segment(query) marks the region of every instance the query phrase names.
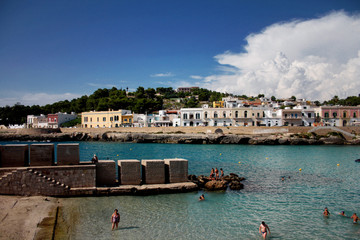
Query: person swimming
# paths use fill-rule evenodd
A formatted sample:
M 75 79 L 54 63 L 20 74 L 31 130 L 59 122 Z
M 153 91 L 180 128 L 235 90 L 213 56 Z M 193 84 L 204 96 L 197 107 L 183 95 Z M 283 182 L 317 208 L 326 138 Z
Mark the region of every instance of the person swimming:
M 327 208 L 326 206 L 323 213 L 324 216 L 328 217 L 330 214 L 330 213 Z
M 346 216 L 344 211 L 341 211 L 339 214 L 339 215 L 344 216 Z
M 355 212 L 350 218 L 353 219 L 353 223 L 356 224 L 357 223 L 359 218 L 358 217 Z
M 203 194 L 199 197 L 199 201 L 201 201 L 205 200 L 204 194 Z

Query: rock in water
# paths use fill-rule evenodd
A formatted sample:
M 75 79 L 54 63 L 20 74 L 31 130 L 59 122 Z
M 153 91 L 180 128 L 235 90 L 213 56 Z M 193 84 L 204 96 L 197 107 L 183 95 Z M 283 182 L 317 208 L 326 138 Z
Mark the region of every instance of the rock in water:
M 217 181 L 213 180 L 208 182 L 205 184 L 205 189 L 214 191 L 219 190 L 226 190 L 227 188 L 227 182 L 225 181 Z
M 237 181 L 234 181 L 230 183 L 229 186 L 231 190 L 240 190 L 244 188 L 244 185 L 241 183 Z
M 358 159 L 356 160 L 354 161 L 360 163 L 360 159 Z

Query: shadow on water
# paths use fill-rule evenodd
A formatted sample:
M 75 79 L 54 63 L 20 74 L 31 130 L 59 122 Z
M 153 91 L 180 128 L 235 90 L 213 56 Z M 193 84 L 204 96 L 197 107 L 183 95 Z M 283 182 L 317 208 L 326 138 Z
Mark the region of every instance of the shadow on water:
M 128 230 L 141 228 L 137 226 L 130 226 L 128 227 L 120 227 L 116 230 Z

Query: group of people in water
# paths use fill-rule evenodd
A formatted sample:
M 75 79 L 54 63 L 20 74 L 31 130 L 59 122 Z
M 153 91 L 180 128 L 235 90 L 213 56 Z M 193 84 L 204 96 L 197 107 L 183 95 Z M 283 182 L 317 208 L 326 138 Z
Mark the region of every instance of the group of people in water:
M 352 219 L 354 224 L 357 224 L 359 219 L 359 217 L 355 214 L 357 213 L 353 213 L 353 214 L 350 218 Z M 325 217 L 329 217 L 330 215 L 330 213 L 327 207 L 325 207 L 323 214 Z M 342 211 L 338 214 L 345 217 L 349 217 L 347 216 L 346 216 L 344 211 Z
M 214 171 L 214 168 L 211 169 L 211 170 L 211 172 L 209 178 L 212 180 L 222 180 L 222 179 L 224 176 L 224 172 L 222 168 L 220 168 L 220 174 L 219 176 L 219 171 L 216 167 Z

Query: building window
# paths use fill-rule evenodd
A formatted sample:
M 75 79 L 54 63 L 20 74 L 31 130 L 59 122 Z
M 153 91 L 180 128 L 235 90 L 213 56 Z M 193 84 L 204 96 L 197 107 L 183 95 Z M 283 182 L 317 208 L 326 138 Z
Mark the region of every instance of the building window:
M 196 113 L 196 119 L 200 119 L 200 113 Z
M 218 115 L 216 111 L 214 113 L 214 118 L 218 118 Z
M 204 115 L 205 115 L 205 119 L 206 118 L 208 117 L 208 113 L 206 111 Z
M 337 112 L 334 112 L 333 115 L 334 118 L 338 117 L 337 116 Z
M 194 117 L 192 113 L 189 114 L 189 119 L 194 119 Z
M 327 112 L 325 112 L 324 115 L 325 118 L 329 118 L 329 113 Z
M 346 112 L 343 112 L 343 118 L 346 118 L 347 116 Z
M 188 117 L 189 116 L 185 113 L 184 115 L 183 113 L 183 119 L 187 119 Z
M 247 116 L 248 112 L 246 110 L 244 113 L 244 117 L 247 118 Z
M 235 118 L 238 118 L 238 111 L 235 111 Z
M 354 119 L 355 118 L 357 117 L 356 112 L 353 113 L 353 114 Z
M 110 117 L 110 121 L 113 121 L 113 117 Z
M 90 118 L 90 122 L 92 122 L 92 118 Z
M 97 117 L 97 122 L 99 122 L 99 117 Z
M 84 122 L 88 122 L 88 117 L 84 117 Z
M 226 112 L 224 110 L 223 114 L 223 118 L 226 118 Z
M 308 113 L 308 118 L 311 118 L 312 116 L 312 114 L 310 113 Z
M 259 118 L 260 117 L 260 113 L 257 113 L 257 117 Z
M 114 120 L 117 121 L 119 121 L 119 116 L 117 114 L 115 117 L 114 115 Z
M 298 118 L 298 114 L 295 114 L 295 118 Z
M 133 120 L 129 119 L 129 123 L 133 122 L 131 121 Z
M 106 117 L 103 117 L 103 122 L 106 122 Z

